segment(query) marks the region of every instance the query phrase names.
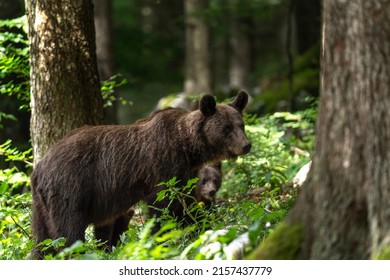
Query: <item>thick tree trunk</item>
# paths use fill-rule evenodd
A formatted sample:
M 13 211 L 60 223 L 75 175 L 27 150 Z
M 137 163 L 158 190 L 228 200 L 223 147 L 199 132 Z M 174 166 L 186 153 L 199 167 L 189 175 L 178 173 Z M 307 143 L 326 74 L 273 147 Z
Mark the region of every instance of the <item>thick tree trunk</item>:
M 30 48 L 31 80 L 31 134 L 34 158 L 34 163 L 38 162 L 52 144 L 72 129 L 88 124 L 98 124 L 103 122 L 103 110 L 98 73 L 96 63 L 94 23 L 93 22 L 93 8 L 91 0 L 79 1 L 64 0 L 66 1 L 26 0 L 26 11 L 28 16 Z
M 212 93 L 212 87 L 211 66 L 210 61 L 211 57 L 210 52 L 210 36 L 209 27 L 202 13 L 206 11 L 209 1 L 207 0 L 185 0 L 186 30 L 186 69 L 184 87 L 184 91 L 187 93 Z
M 312 168 L 293 209 L 281 228 L 300 228 L 298 232 L 301 236 L 293 241 L 295 248 L 292 258 L 313 259 L 349 259 L 390 258 L 390 100 L 390 1 L 361 0 L 325 0 L 323 8 L 323 38 L 321 88 L 321 96 L 317 126 L 316 142 Z M 263 246 L 254 253 L 252 257 L 280 258 L 281 254 L 265 253 L 265 247 L 270 241 L 266 240 Z M 271 242 L 281 242 L 288 240 L 288 236 L 279 230 Z

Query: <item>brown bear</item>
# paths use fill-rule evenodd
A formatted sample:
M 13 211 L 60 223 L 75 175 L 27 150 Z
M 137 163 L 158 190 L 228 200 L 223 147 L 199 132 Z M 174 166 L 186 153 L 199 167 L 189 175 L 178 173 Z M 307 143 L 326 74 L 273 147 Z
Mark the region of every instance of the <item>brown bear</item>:
M 165 209 L 169 210 L 169 215 L 176 218 L 178 222 L 183 222 L 188 225 L 198 221 L 193 214 L 191 214 L 190 208 L 194 202 L 203 202 L 205 208 L 208 209 L 212 206 L 215 201 L 216 192 L 219 190 L 222 180 L 221 167 L 221 163 L 217 162 L 203 167 L 199 170 L 197 176 L 199 179 L 194 189 L 190 192 L 188 196 L 183 196 L 179 199 L 170 200 L 169 198 L 164 198 L 163 200 L 156 202 L 157 193 L 165 188 L 161 187 L 157 189 L 143 200 L 149 205 L 149 216 L 157 218 L 157 222 L 153 228 L 152 233 L 156 233 L 160 229 L 160 225 L 158 219 L 164 211 Z M 187 185 L 185 181 L 183 185 Z
M 222 183 L 222 173 L 221 168 L 222 170 L 221 161 L 213 164 L 206 166 L 199 170 L 198 175 L 199 180 L 195 189 L 195 197 L 197 202 L 203 202 L 206 207 L 210 207 L 213 203 L 215 205 L 216 193 L 220 188 Z
M 207 165 L 200 169 L 197 176 L 199 180 L 198 181 L 190 196 L 185 201 L 186 205 L 189 206 L 195 202 L 202 202 L 204 208 L 209 210 L 215 203 L 216 197 L 216 192 L 220 189 L 222 181 L 221 161 L 210 165 Z M 105 244 L 105 248 L 109 250 L 116 245 L 120 238 L 120 235 L 128 229 L 129 223 L 135 212 L 132 207 L 126 214 L 116 220 L 115 224 L 112 229 L 111 226 L 95 227 L 95 233 L 97 237 L 102 239 L 102 241 L 107 241 Z M 175 201 L 163 200 L 163 202 L 155 203 L 157 193 L 156 192 L 144 199 L 148 204 L 150 208 L 149 215 L 158 218 L 164 208 L 168 208 L 171 216 L 184 220 L 188 224 L 198 221 L 185 214 L 186 210 L 182 204 Z M 151 233 L 155 233 L 160 229 L 160 225 L 157 222 Z
M 168 109 L 160 111 L 141 121 L 131 125 L 107 125 L 82 127 L 70 133 L 51 147 L 47 153 L 35 167 L 31 176 L 31 183 L 33 202 L 32 230 L 37 244 L 48 238 L 54 239 L 65 237 L 67 246 L 78 240 L 84 240 L 85 230 L 89 224 L 93 224 L 98 228 L 115 228 L 116 219 L 121 219 L 134 204 L 154 192 L 158 183 L 167 181 L 176 176 L 182 182 L 187 182 L 190 178 L 194 178 L 201 167 L 206 163 L 235 158 L 250 152 L 251 144 L 245 133 L 242 113 L 247 104 L 248 96 L 246 92 L 240 91 L 231 103 L 217 105 L 213 96 L 205 95 L 200 100 L 199 109 L 191 112 L 181 109 Z M 33 254 L 38 258 L 43 256 L 38 247 Z

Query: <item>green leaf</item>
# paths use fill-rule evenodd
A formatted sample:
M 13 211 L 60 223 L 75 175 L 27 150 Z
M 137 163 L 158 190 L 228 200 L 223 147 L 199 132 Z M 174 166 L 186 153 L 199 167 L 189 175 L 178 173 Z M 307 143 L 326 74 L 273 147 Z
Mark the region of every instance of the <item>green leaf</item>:
M 163 200 L 166 196 L 167 192 L 169 192 L 169 189 L 164 189 L 166 190 L 163 190 L 159 192 L 158 193 L 155 201 L 158 202 Z
M 0 189 L 0 194 L 3 194 L 1 195 L 5 194 L 9 187 L 9 185 L 5 182 L 1 182 Z

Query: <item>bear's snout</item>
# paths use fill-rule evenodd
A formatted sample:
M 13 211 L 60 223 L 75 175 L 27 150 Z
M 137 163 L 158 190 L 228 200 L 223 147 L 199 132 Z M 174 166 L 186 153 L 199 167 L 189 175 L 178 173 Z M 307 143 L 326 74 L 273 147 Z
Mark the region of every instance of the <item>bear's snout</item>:
M 243 147 L 243 153 L 246 154 L 250 152 L 252 146 L 250 142 L 246 143 Z
M 210 190 L 208 193 L 209 197 L 214 198 L 216 194 L 216 190 L 214 189 Z

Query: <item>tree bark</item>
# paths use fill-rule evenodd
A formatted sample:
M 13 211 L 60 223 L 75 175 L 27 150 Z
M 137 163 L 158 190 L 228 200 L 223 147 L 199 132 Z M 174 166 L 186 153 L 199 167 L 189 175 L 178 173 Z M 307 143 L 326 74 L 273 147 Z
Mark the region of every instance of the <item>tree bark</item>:
M 29 27 L 31 78 L 31 138 L 33 147 L 34 163 L 39 161 L 51 145 L 72 129 L 88 124 L 92 125 L 103 123 L 103 109 L 98 72 L 96 62 L 95 39 L 93 16 L 93 8 L 91 0 L 61 1 L 26 0 L 26 9 Z
M 212 91 L 212 80 L 210 58 L 211 60 L 210 47 L 210 36 L 209 27 L 203 13 L 205 12 L 208 6 L 209 2 L 208 0 L 185 0 L 186 32 L 186 65 L 184 89 L 185 93 L 206 93 L 210 94 Z
M 295 247 L 292 258 L 309 259 L 347 259 L 390 258 L 390 109 L 390 1 L 362 0 L 324 0 L 323 5 L 323 26 L 321 76 L 321 92 L 314 157 L 311 170 L 293 209 L 281 228 L 294 227 L 302 230 L 296 232 L 302 236 L 294 241 Z M 250 257 L 281 258 L 280 254 L 265 253 L 266 244 L 269 247 L 270 240 L 275 243 L 288 240 L 287 234 L 277 230 L 273 240 L 269 239 Z

